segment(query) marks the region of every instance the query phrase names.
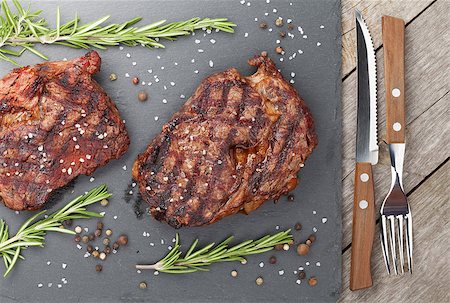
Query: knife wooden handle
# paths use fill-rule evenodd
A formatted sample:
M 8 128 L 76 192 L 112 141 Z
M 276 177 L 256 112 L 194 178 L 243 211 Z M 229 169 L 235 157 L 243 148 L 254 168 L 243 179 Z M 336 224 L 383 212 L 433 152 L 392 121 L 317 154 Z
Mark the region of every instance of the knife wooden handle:
M 386 89 L 386 111 L 387 115 L 386 122 L 387 135 L 386 139 L 388 144 L 395 143 L 405 143 L 405 129 L 406 125 L 405 118 L 405 97 L 404 74 L 404 64 L 405 24 L 403 20 L 389 16 L 382 16 L 382 36 L 384 52 L 385 87 Z
M 350 288 L 352 291 L 372 286 L 371 265 L 371 257 L 375 228 L 375 211 L 374 184 L 373 180 L 372 167 L 370 163 L 357 163 L 355 173 L 355 186 L 353 212 L 352 239 L 351 261 L 350 282 Z

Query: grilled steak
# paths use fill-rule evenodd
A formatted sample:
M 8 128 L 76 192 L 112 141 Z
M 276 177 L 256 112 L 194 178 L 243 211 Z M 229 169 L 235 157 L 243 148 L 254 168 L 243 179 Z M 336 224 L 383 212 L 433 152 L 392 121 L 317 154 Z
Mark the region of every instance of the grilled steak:
M 96 52 L 91 52 L 80 58 L 65 62 L 52 62 L 16 69 L 0 80 L 0 196 L 6 206 L 15 210 L 32 210 L 42 207 L 53 191 L 65 185 L 80 174 L 91 174 L 97 168 L 106 164 L 109 160 L 118 158 L 128 150 L 129 140 L 125 126 L 115 105 L 100 86 L 91 76 L 100 70 L 101 59 Z
M 163 128 L 162 131 L 136 160 L 133 167 L 133 178 L 138 181 L 141 194 L 150 206 L 150 211 L 156 219 L 168 222 L 172 227 L 191 226 L 198 226 L 215 222 L 226 216 L 242 211 L 248 214 L 270 199 L 276 199 L 295 188 L 297 184 L 297 174 L 305 161 L 317 144 L 312 117 L 304 102 L 298 95 L 294 88 L 284 79 L 272 61 L 266 56 L 259 56 L 249 60 L 249 64 L 259 68 L 256 73 L 248 77 L 242 77 L 234 68 L 210 76 L 204 79 L 194 94 Z

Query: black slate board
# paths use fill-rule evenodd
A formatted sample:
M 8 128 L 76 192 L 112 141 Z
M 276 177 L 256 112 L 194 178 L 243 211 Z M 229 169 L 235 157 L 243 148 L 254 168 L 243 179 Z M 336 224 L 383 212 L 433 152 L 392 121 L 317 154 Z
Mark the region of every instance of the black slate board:
M 59 202 L 49 205 L 50 211 L 55 210 L 72 198 L 105 181 L 114 195 L 107 209 L 97 206 L 93 209 L 106 212 L 103 222 L 117 233 L 129 234 L 130 246 L 107 258 L 102 274 L 94 271 L 96 260 L 83 258 L 85 248 L 78 250 L 69 235 L 48 235 L 45 249 L 35 248 L 23 252 L 27 261 L 21 261 L 7 279 L 0 279 L 0 302 L 250 302 L 311 301 L 322 302 L 335 301 L 338 297 L 341 285 L 341 181 L 340 40 L 340 0 L 316 1 L 283 1 L 279 0 L 246 2 L 218 0 L 187 1 L 47 1 L 33 2 L 33 8 L 44 8 L 46 17 L 53 22 L 56 6 L 60 5 L 63 20 L 68 20 L 77 10 L 83 21 L 90 21 L 102 15 L 112 14 L 111 21 L 119 22 L 137 16 L 144 16 L 144 22 L 150 23 L 165 18 L 172 21 L 190 18 L 194 16 L 228 17 L 239 25 L 234 35 L 213 32 L 204 37 L 203 32 L 171 42 L 166 42 L 167 49 L 149 50 L 140 47 L 119 49 L 115 48 L 100 52 L 103 62 L 101 72 L 96 78 L 117 104 L 130 132 L 132 144 L 124 157 L 95 172 L 93 183 L 87 175 L 80 177 L 57 197 Z M 274 252 L 278 259 L 277 265 L 270 265 L 268 259 L 272 253 L 249 257 L 246 265 L 228 263 L 211 266 L 211 272 L 185 275 L 153 275 L 152 271 L 137 273 L 133 266 L 137 263 L 156 261 L 167 252 L 175 233 L 174 229 L 145 215 L 138 220 L 135 213 L 136 193 L 129 195 L 130 169 L 136 156 L 160 130 L 162 125 L 185 101 L 180 95 L 189 96 L 205 76 L 234 66 L 243 74 L 250 74 L 253 70 L 246 63 L 246 59 L 266 49 L 288 80 L 295 71 L 294 84 L 309 106 L 316 122 L 319 145 L 300 174 L 301 182 L 294 192 L 296 202 L 288 202 L 285 196 L 276 205 L 270 201 L 249 216 L 235 215 L 208 227 L 179 230 L 183 243 L 188 246 L 195 237 L 203 244 L 223 239 L 232 234 L 239 241 L 260 236 L 293 227 L 296 222 L 301 222 L 304 230 L 294 233 L 296 241 L 304 241 L 317 228 L 317 240 L 307 257 L 299 257 L 293 248 L 287 252 Z M 281 43 L 286 52 L 282 63 L 274 51 L 279 29 L 273 24 L 277 16 L 292 20 L 294 38 L 286 37 Z M 0 206 L 0 217 L 6 219 L 13 231 L 32 214 L 26 212 L 16 213 Z M 53 61 L 82 55 L 86 51 L 46 46 L 45 51 Z M 303 266 L 308 276 L 317 276 L 318 286 L 310 287 L 305 279 L 298 286 L 294 272 Z M 151 99 L 144 103 L 137 102 L 136 94 L 141 89 L 147 89 Z M 147 84 L 134 87 L 124 74 L 137 75 Z M 42 60 L 28 54 L 20 58 L 22 64 L 35 64 Z M 5 74 L 13 67 L 5 62 L 0 62 L 0 75 Z M 93 231 L 97 220 L 78 222 Z M 272 31 L 259 29 L 260 21 L 266 21 Z M 148 290 L 139 290 L 138 283 L 147 280 Z M 261 275 L 265 282 L 263 286 L 256 286 L 255 279 Z M 114 82 L 108 80 L 109 73 L 116 73 L 119 79 Z M 231 278 L 230 273 L 235 268 L 239 273 L 238 279 Z M 296 26 L 301 26 L 307 38 L 303 37 Z M 159 83 L 155 82 L 154 75 L 158 75 Z M 209 67 L 209 60 L 213 61 L 214 67 Z M 288 57 L 297 52 L 293 60 Z M 284 270 L 284 275 L 279 275 L 279 270 Z

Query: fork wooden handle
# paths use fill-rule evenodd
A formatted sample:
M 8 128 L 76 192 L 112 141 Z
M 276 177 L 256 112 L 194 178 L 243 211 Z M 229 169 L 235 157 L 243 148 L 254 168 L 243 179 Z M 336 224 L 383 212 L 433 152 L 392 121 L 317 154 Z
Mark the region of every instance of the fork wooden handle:
M 395 143 L 405 143 L 405 130 L 406 126 L 405 117 L 405 90 L 404 71 L 405 27 L 405 22 L 401 19 L 389 16 L 382 16 L 382 35 L 384 54 L 384 61 L 386 97 L 386 123 L 387 135 L 386 139 L 388 144 Z
M 355 173 L 355 186 L 353 212 L 352 241 L 351 260 L 350 283 L 350 288 L 352 291 L 372 286 L 371 265 L 371 258 L 375 229 L 375 213 L 374 184 L 373 180 L 372 167 L 370 163 L 357 163 Z

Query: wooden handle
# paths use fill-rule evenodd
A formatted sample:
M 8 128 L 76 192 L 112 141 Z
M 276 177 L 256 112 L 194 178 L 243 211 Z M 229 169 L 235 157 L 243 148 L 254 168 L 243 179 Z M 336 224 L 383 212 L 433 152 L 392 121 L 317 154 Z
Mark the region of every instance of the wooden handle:
M 389 16 L 382 16 L 382 34 L 384 53 L 385 84 L 386 92 L 386 108 L 387 116 L 386 120 L 387 136 L 387 143 L 405 143 L 405 129 L 406 125 L 405 118 L 405 97 L 404 74 L 404 53 L 405 35 L 404 33 L 405 25 L 403 20 Z
M 372 167 L 370 163 L 357 163 L 355 173 L 355 186 L 353 212 L 352 239 L 351 264 L 350 281 L 350 288 L 352 291 L 372 286 L 371 265 L 371 257 L 375 228 L 375 211 L 374 184 L 373 180 Z

